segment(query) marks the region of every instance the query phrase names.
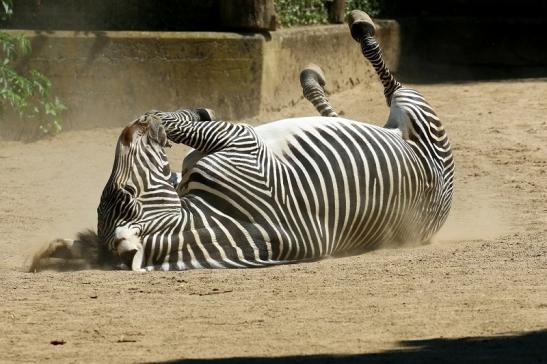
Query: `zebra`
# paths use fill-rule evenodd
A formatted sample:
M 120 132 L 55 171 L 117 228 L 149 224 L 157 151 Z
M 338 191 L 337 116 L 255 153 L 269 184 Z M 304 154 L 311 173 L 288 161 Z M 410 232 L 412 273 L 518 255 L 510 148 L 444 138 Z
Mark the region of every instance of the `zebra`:
M 245 124 L 217 121 L 208 109 L 147 112 L 123 129 L 117 143 L 113 168 L 98 205 L 97 248 L 113 264 L 136 271 L 260 267 L 362 253 L 386 245 L 428 241 L 442 226 L 450 210 L 453 188 L 454 163 L 447 134 L 435 112 L 420 93 L 399 83 L 385 64 L 380 47 L 375 38 L 375 25 L 366 13 L 354 9 L 347 18 L 351 35 L 359 44 L 366 59 L 371 62 L 383 85 L 385 98 L 390 111 L 387 123 L 382 127 L 341 118 L 330 104 L 324 90 L 325 78 L 320 68 L 314 65 L 306 67 L 300 77 L 304 95 L 322 116 L 285 119 L 253 127 Z M 174 179 L 164 150 L 173 143 L 181 143 L 195 149 L 185 161 L 184 176 Z M 84 234 L 77 239 L 57 241 L 45 254 L 52 256 L 61 251 L 74 258 L 84 256 Z

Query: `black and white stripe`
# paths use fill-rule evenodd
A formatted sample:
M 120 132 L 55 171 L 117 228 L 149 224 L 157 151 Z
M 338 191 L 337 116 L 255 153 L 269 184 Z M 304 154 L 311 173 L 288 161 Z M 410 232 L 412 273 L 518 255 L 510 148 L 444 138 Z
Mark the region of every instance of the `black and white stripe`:
M 254 267 L 356 253 L 376 248 L 384 243 L 425 242 L 441 227 L 448 214 L 452 197 L 454 165 L 448 139 L 440 121 L 433 110 L 417 91 L 401 86 L 385 66 L 378 46 L 370 34 L 359 38 L 365 57 L 372 62 L 382 81 L 390 109 L 390 117 L 384 128 L 337 117 L 324 94 L 322 73 L 309 73 L 301 78 L 305 95 L 324 117 L 312 117 L 281 120 L 254 128 L 247 125 L 212 120 L 198 111 L 150 112 L 128 126 L 120 136 L 112 175 L 104 189 L 99 210 L 99 238 L 132 269 L 180 270 L 198 268 L 231 268 Z M 172 142 L 185 144 L 195 149 L 182 182 L 174 188 L 163 147 L 168 145 L 166 138 Z
M 376 39 L 371 35 L 367 34 L 362 37 L 360 41 L 362 51 L 364 55 L 371 63 L 379 77 L 384 87 L 384 96 L 389 107 L 391 104 L 391 99 L 394 92 L 402 87 L 402 86 L 394 77 L 386 65 L 383 59 L 380 47 Z

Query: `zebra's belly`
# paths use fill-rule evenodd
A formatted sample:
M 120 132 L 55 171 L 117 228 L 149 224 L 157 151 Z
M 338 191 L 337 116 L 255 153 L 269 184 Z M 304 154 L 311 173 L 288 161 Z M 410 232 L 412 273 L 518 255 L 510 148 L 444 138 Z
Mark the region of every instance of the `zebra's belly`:
M 297 136 L 303 133 L 321 130 L 328 126 L 335 127 L 350 126 L 354 126 L 358 128 L 369 128 L 382 130 L 389 133 L 398 134 L 398 130 L 389 130 L 372 125 L 348 119 L 337 117 L 331 117 L 313 116 L 311 117 L 306 117 L 283 119 L 263 124 L 255 127 L 255 131 L 262 140 L 274 154 L 280 156 L 287 151 L 292 139 Z

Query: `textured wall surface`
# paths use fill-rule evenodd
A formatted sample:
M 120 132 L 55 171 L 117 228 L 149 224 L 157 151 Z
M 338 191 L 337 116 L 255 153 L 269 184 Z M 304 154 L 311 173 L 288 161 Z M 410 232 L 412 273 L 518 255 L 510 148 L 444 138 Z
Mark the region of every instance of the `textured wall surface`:
M 351 38 L 345 25 L 298 28 L 262 34 L 248 34 L 201 32 L 81 32 L 62 31 L 46 33 L 26 31 L 33 44 L 32 57 L 21 61 L 20 67 L 29 65 L 48 75 L 54 86 L 54 93 L 58 94 L 69 108 L 64 117 L 66 129 L 75 129 L 103 126 L 122 126 L 149 109 L 174 110 L 181 107 L 211 107 L 224 119 L 240 119 L 255 116 L 261 112 L 274 110 L 289 106 L 302 97 L 298 78 L 301 68 L 311 62 L 319 64 L 327 74 L 329 90 L 336 91 L 349 88 L 353 85 L 376 77 L 371 68 L 361 55 L 358 45 Z M 384 45 L 388 62 L 397 68 L 398 30 L 396 22 L 380 22 L 379 38 Z
M 31 58 L 23 60 L 47 75 L 53 83 L 55 93 L 59 95 L 69 108 L 64 117 L 66 128 L 125 125 L 135 117 L 150 109 L 172 110 L 187 106 L 207 106 L 216 108 L 220 115 L 235 118 L 258 113 L 260 104 L 260 89 L 262 62 L 263 37 L 259 35 L 244 36 L 228 33 L 167 33 L 127 32 L 79 33 L 62 31 L 48 34 L 32 34 L 33 52 Z
M 377 77 L 369 63 L 364 59 L 359 46 L 350 36 L 347 25 L 318 26 L 294 28 L 272 32 L 270 41 L 266 43 L 264 54 L 264 63 L 262 97 L 262 110 L 270 111 L 291 105 L 302 96 L 299 80 L 299 72 L 307 63 L 315 63 L 322 68 L 327 79 L 326 89 L 331 92 L 335 92 L 350 88 L 357 84 L 364 82 L 377 82 Z M 377 30 L 376 36 L 382 46 L 386 62 L 393 71 L 397 71 L 400 45 L 399 38 L 399 28 L 397 22 L 390 20 L 376 20 Z

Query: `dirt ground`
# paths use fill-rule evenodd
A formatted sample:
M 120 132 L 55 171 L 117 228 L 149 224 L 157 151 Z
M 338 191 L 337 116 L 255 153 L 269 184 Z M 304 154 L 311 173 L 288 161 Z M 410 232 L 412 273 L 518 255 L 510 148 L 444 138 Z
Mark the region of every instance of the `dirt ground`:
M 41 244 L 56 237 L 71 237 L 84 228 L 95 227 L 99 195 L 110 172 L 119 128 L 64 133 L 56 138 L 30 143 L 0 142 L 0 247 L 0 362 L 154 362 L 179 360 L 188 364 L 215 357 L 220 362 L 270 363 L 303 362 L 307 363 L 462 362 L 547 362 L 547 79 L 415 85 L 428 99 L 444 121 L 453 145 L 457 171 L 454 205 L 448 222 L 430 246 L 380 250 L 359 256 L 254 270 L 214 270 L 142 273 L 93 271 L 24 273 L 28 257 Z M 332 103 L 349 117 L 381 124 L 388 114 L 379 85 L 363 85 L 331 97 Z M 315 113 L 304 100 L 291 109 L 264 116 L 263 120 Z M 179 166 L 183 148 L 177 147 L 170 151 L 173 167 Z

